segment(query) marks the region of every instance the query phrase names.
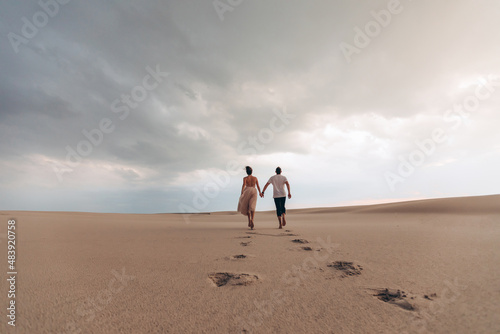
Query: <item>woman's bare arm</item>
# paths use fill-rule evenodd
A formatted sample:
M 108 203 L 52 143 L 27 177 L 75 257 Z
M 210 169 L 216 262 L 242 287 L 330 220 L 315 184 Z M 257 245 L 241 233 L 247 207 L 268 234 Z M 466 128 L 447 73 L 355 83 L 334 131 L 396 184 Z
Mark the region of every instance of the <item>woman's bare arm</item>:
M 241 195 L 242 194 L 245 187 L 246 181 L 246 177 L 243 178 L 243 183 L 241 191 Z

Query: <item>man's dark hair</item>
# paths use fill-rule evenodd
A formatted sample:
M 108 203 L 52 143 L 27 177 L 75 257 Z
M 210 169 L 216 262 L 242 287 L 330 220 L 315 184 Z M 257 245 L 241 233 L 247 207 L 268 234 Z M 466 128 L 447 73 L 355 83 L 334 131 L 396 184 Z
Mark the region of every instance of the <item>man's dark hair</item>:
M 251 175 L 253 171 L 251 167 L 249 166 L 244 167 L 246 168 L 246 171 L 247 175 Z
M 281 168 L 279 167 L 276 168 L 276 173 L 279 174 L 281 174 Z

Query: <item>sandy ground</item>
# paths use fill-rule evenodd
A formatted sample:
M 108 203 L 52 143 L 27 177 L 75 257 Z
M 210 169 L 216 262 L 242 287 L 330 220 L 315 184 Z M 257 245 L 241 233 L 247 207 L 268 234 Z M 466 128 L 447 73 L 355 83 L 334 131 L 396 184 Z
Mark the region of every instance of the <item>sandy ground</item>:
M 279 231 L 274 212 L 256 212 L 254 231 L 248 230 L 246 217 L 232 212 L 190 215 L 163 214 L 147 215 L 0 211 L 0 240 L 4 261 L 1 284 L 2 318 L 0 333 L 346 333 L 500 333 L 500 195 L 443 199 L 355 207 L 289 210 L 287 227 Z M 16 219 L 16 328 L 8 326 L 7 241 L 7 220 Z

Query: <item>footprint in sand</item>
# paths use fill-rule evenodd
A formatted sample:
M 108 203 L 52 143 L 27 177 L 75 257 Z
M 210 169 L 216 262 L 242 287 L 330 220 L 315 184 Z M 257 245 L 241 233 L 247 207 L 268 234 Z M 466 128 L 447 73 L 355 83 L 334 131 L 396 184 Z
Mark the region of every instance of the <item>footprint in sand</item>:
M 228 256 L 218 259 L 216 259 L 216 261 L 220 260 L 233 261 L 240 261 L 244 259 L 249 259 L 247 258 L 256 257 L 252 255 L 241 254 L 237 254 L 237 255 Z
M 307 251 L 312 251 L 313 249 L 311 247 L 307 246 L 300 247 L 304 250 Z
M 240 242 L 240 245 L 243 246 L 249 246 L 251 243 L 251 241 L 247 241 L 249 242 Z
M 377 297 L 380 300 L 394 305 L 409 311 L 414 311 L 416 308 L 405 299 L 407 297 L 405 292 L 400 290 L 392 289 L 384 288 L 386 289 L 372 289 L 376 292 L 373 296 Z
M 240 239 L 245 239 L 252 238 L 252 236 L 237 236 L 239 237 L 234 237 Z
M 212 282 L 215 286 L 219 287 L 228 285 L 231 286 L 246 286 L 255 283 L 259 279 L 258 276 L 244 273 L 239 274 L 224 272 L 217 273 L 212 273 L 207 276 Z
M 341 261 L 336 261 L 332 263 L 327 265 L 327 267 L 330 267 L 342 272 L 341 278 L 343 278 L 349 276 L 354 276 L 361 275 L 361 271 L 364 269 L 359 265 L 356 265 L 355 266 L 353 262 Z
M 256 235 L 263 236 L 280 237 L 293 236 L 297 236 L 296 234 L 290 233 L 283 233 L 283 232 L 278 234 L 270 233 L 263 233 L 251 232 L 247 232 L 245 233 Z
M 303 239 L 296 239 L 292 240 L 292 242 L 297 243 L 304 244 L 309 243 L 307 240 Z
M 432 302 L 433 298 L 436 298 L 437 296 L 437 294 L 435 293 L 433 293 L 429 295 L 424 295 L 424 298 L 428 300 L 431 300 Z

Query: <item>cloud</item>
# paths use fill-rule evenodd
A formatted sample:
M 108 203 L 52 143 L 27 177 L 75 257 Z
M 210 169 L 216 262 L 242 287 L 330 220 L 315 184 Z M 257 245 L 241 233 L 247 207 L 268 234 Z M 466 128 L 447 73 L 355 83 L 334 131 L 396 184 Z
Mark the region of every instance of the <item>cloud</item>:
M 152 1 L 143 3 L 128 1 L 70 1 L 16 52 L 7 38 L 1 40 L 2 75 L 0 79 L 0 187 L 14 191 L 0 209 L 56 209 L 152 212 L 177 211 L 180 203 L 192 203 L 194 188 L 202 189 L 214 173 L 226 172 L 233 161 L 240 167 L 251 162 L 264 181 L 279 163 L 288 173 L 297 192 L 296 206 L 327 205 L 355 201 L 422 196 L 487 193 L 494 190 L 498 158 L 497 108 L 500 98 L 499 88 L 468 117 L 456 116 L 453 123 L 443 115 L 473 93 L 479 82 L 491 74 L 500 75 L 497 13 L 500 5 L 494 1 L 440 3 L 401 1 L 402 10 L 348 63 L 339 47 L 341 42 L 353 44 L 356 32 L 374 19 L 373 14 L 387 8 L 388 1 L 373 1 L 369 3 L 327 2 L 308 3 L 296 0 L 284 2 L 246 1 L 225 14 L 222 22 L 211 2 Z M 384 172 L 397 170 L 398 156 L 407 156 L 437 128 L 444 128 L 449 139 L 409 178 L 392 193 L 383 178 Z M 11 33 L 22 34 L 23 16 L 30 20 L 41 7 L 35 2 L 2 4 L 0 31 L 3 37 Z M 88 131 L 99 129 L 102 119 L 110 119 L 113 129 L 73 167 L 68 165 L 68 148 L 77 152 Z M 114 109 L 114 101 L 128 99 L 143 86 L 150 67 L 169 73 L 125 114 Z M 237 197 L 241 172 L 202 209 L 233 209 L 231 198 Z M 467 175 L 477 159 L 486 161 L 480 182 L 457 185 L 457 178 Z M 285 122 L 277 118 L 277 111 L 285 111 L 294 117 Z M 61 183 L 54 166 L 68 166 Z M 35 194 L 53 199 L 36 205 Z M 440 175 L 440 192 L 433 186 Z M 459 120 L 461 127 L 451 128 Z

